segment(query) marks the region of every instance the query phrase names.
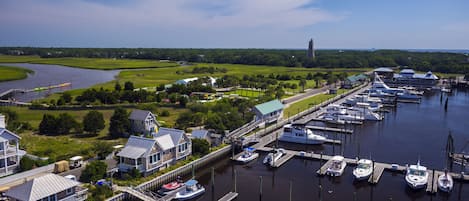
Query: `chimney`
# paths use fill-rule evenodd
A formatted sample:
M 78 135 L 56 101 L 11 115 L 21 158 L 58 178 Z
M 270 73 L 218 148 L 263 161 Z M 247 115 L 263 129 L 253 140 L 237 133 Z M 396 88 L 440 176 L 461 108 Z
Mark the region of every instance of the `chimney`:
M 0 128 L 6 128 L 5 116 L 2 114 L 0 114 Z

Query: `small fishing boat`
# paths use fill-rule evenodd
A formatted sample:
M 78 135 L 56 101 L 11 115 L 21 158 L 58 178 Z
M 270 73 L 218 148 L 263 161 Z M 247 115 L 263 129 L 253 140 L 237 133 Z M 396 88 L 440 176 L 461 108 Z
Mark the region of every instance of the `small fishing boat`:
M 437 184 L 439 189 L 444 192 L 450 192 L 452 190 L 454 182 L 452 176 L 449 174 L 448 173 L 446 169 L 445 172 L 445 173 L 439 176 Z
M 278 149 L 275 149 L 264 158 L 263 163 L 271 166 L 272 167 L 274 166 L 275 162 L 276 162 L 286 153 L 284 149 L 280 148 L 276 148 Z
M 157 193 L 161 195 L 165 195 L 169 193 L 173 192 L 180 189 L 180 188 L 184 186 L 184 183 L 180 177 L 178 175 L 178 178 L 176 180 L 166 184 L 162 185 L 161 189 L 157 192 Z
M 182 190 L 176 193 L 175 198 L 177 200 L 188 200 L 196 197 L 203 194 L 205 192 L 205 188 L 199 184 L 198 184 L 197 180 L 189 180 L 184 184 L 185 186 L 186 187 Z
M 326 174 L 334 177 L 342 175 L 346 166 L 346 163 L 343 156 L 336 155 L 331 158 L 332 162 L 326 171 Z
M 427 184 L 428 180 L 428 175 L 427 169 L 425 166 L 421 166 L 419 161 L 418 160 L 417 165 L 409 165 L 411 166 L 407 168 L 407 173 L 405 177 L 406 182 L 410 188 L 417 190 L 420 189 L 424 188 Z
M 353 170 L 353 174 L 358 181 L 363 180 L 369 178 L 373 171 L 372 165 L 372 161 L 367 159 L 360 159 L 358 162 L 357 167 Z
M 254 153 L 255 149 L 251 147 L 249 147 L 244 149 L 244 153 L 242 155 L 235 159 L 235 160 L 243 163 L 247 163 L 257 158 L 258 158 L 259 154 L 255 152 Z

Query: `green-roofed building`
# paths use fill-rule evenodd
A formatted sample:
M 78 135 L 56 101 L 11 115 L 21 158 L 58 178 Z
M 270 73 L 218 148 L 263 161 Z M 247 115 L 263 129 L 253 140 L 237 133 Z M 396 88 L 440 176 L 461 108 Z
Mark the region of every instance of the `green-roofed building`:
M 349 89 L 357 86 L 361 84 L 367 80 L 369 78 L 366 75 L 362 74 L 356 74 L 358 75 L 354 75 L 347 77 L 347 78 L 344 82 L 342 86 L 342 88 L 344 88 Z
M 254 107 L 254 111 L 256 115 L 256 120 L 261 121 L 265 121 L 263 122 L 270 123 L 275 121 L 280 117 L 284 114 L 283 113 L 284 105 L 277 99 L 257 105 Z

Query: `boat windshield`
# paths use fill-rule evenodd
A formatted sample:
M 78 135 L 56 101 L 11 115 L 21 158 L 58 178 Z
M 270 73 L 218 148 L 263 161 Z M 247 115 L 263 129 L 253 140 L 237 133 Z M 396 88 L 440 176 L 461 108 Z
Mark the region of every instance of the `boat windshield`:
M 409 174 L 419 176 L 424 176 L 425 175 L 425 171 L 422 170 L 410 169 Z
M 366 169 L 370 168 L 371 166 L 372 165 L 368 164 L 360 163 L 362 164 L 358 164 L 357 168 Z

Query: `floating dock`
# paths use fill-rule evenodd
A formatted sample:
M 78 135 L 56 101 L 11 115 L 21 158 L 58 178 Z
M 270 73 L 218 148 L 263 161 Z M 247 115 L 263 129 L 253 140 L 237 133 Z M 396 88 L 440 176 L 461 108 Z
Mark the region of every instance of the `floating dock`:
M 377 184 L 383 173 L 385 168 L 385 164 L 381 163 L 375 163 L 374 166 L 374 168 L 371 176 L 369 177 L 368 182 L 372 184 Z
M 333 132 L 337 132 L 341 133 L 352 134 L 353 132 L 354 131 L 349 129 L 335 128 L 328 127 L 316 126 L 311 126 L 308 125 L 304 127 L 314 130 L 317 130 Z
M 426 192 L 431 193 L 436 193 L 438 190 L 438 186 L 437 181 L 438 183 L 438 178 L 442 173 L 443 172 L 435 171 L 430 171 L 429 169 L 428 173 L 429 177 L 428 178 L 426 190 Z
M 332 161 L 330 158 L 326 163 L 322 165 L 320 169 L 317 171 L 317 174 L 321 175 L 325 175 L 327 170 L 330 165 L 331 165 Z
M 229 193 L 222 197 L 223 198 L 218 199 L 218 201 L 231 201 L 237 198 L 238 194 L 237 192 L 229 192 Z

